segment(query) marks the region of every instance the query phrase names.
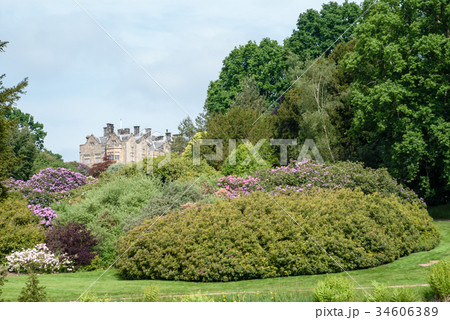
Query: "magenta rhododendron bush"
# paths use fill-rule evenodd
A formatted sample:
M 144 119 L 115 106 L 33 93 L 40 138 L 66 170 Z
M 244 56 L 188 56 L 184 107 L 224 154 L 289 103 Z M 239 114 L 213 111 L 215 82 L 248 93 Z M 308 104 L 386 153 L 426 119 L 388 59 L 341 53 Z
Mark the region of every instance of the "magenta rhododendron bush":
M 7 186 L 14 191 L 20 191 L 28 201 L 29 207 L 33 214 L 41 218 L 40 223 L 44 226 L 50 227 L 53 219 L 57 218 L 57 216 L 52 208 L 50 208 L 50 204 L 61 200 L 70 196 L 70 191 L 91 182 L 86 176 L 78 172 L 75 172 L 65 168 L 47 168 L 34 175 L 27 181 L 8 179 Z
M 228 176 L 220 178 L 218 186 L 222 189 L 218 195 L 226 195 L 232 198 L 249 194 L 256 191 L 263 190 L 275 194 L 279 193 L 304 192 L 317 188 L 331 189 L 336 190 L 345 188 L 354 190 L 358 188 L 362 190 L 365 194 L 370 194 L 376 192 L 386 195 L 395 195 L 404 200 L 410 202 L 416 202 L 425 206 L 424 200 L 420 198 L 411 190 L 400 185 L 385 169 L 377 169 L 365 168 L 362 164 L 349 162 L 338 162 L 333 164 L 327 165 L 305 160 L 300 162 L 293 162 L 286 166 L 277 167 L 272 169 L 266 168 L 260 170 L 247 177 Z

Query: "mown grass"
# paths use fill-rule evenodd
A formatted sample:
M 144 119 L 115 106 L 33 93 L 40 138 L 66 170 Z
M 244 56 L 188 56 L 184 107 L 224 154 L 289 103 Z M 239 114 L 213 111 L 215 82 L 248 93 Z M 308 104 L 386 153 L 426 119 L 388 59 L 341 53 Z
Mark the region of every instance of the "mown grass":
M 90 291 L 101 297 L 107 296 L 116 300 L 124 298 L 128 301 L 136 301 L 141 297 L 145 288 L 150 285 L 159 285 L 160 294 L 164 296 L 163 300 L 170 301 L 179 299 L 178 295 L 205 293 L 213 294 L 214 300 L 219 301 L 223 292 L 227 301 L 233 301 L 244 294 L 247 301 L 312 301 L 312 294 L 311 290 L 325 275 L 302 276 L 219 283 L 204 283 L 173 281 L 143 280 L 122 280 L 115 269 L 111 269 L 102 276 L 92 287 Z M 362 286 L 371 286 L 372 281 L 376 281 L 390 285 L 423 284 L 427 282 L 426 278 L 429 267 L 418 266 L 433 260 L 439 260 L 450 256 L 450 221 L 436 221 L 435 223 L 440 230 L 442 237 L 440 245 L 430 251 L 415 253 L 397 260 L 389 264 L 373 268 L 347 272 Z M 75 301 L 92 284 L 103 274 L 103 270 L 97 271 L 48 275 L 44 274 L 39 276 L 40 283 L 46 287 L 48 301 Z M 3 298 L 7 301 L 16 301 L 26 280 L 26 276 L 7 276 L 8 281 L 3 288 Z M 276 298 L 272 299 L 270 292 L 275 293 Z

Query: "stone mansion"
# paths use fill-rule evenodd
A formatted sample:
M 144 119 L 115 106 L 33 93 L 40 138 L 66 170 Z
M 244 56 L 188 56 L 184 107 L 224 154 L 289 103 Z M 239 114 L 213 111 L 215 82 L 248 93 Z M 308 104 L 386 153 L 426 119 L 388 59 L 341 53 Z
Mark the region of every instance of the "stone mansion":
M 86 142 L 80 145 L 80 162 L 89 166 L 102 161 L 105 156 L 109 159 L 115 160 L 118 163 L 131 163 L 140 161 L 144 158 L 150 156 L 155 157 L 170 152 L 170 146 L 172 139 L 171 134 L 167 129 L 165 135 L 152 135 L 151 127 L 141 131 L 139 126 L 135 126 L 132 133 L 129 128 L 119 129 L 114 133 L 114 124 L 108 123 L 104 129 L 103 136 L 98 138 L 92 134 L 86 137 Z

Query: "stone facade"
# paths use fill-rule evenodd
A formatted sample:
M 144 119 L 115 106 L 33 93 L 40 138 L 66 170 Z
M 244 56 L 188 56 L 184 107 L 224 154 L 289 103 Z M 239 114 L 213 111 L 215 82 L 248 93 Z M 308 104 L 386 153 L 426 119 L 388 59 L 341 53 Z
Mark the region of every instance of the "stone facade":
M 139 126 L 134 126 L 132 133 L 129 128 L 119 129 L 114 133 L 114 124 L 108 123 L 104 130 L 103 136 L 98 138 L 92 134 L 86 137 L 86 142 L 80 145 L 80 162 L 89 166 L 102 161 L 105 156 L 109 159 L 115 160 L 118 163 L 131 163 L 138 162 L 145 158 L 150 156 L 155 157 L 170 152 L 170 146 L 172 139 L 171 134 L 167 129 L 165 135 L 152 135 L 151 128 L 147 128 L 141 131 Z

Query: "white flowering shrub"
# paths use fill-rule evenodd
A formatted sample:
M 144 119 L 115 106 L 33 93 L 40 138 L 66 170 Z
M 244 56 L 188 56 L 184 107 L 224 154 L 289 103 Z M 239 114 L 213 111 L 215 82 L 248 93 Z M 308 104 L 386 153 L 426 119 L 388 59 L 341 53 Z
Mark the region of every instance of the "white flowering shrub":
M 74 270 L 74 262 L 65 254 L 57 255 L 49 250 L 46 244 L 42 243 L 37 245 L 33 248 L 14 252 L 10 255 L 6 257 L 6 266 L 10 272 L 42 272 L 46 273 L 65 272 L 65 271 L 70 272 Z

